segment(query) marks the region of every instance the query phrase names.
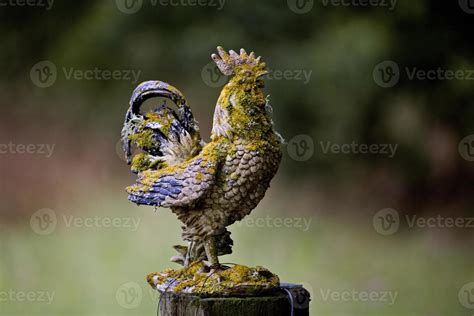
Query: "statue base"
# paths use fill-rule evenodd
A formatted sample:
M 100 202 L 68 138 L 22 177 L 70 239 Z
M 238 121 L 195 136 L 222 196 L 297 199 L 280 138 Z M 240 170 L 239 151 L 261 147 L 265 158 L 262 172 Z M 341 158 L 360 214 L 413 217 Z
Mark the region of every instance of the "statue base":
M 162 293 L 181 294 L 190 294 L 202 297 L 209 297 L 216 296 L 220 297 L 231 296 L 243 296 L 264 295 L 271 292 L 280 286 L 279 277 L 268 270 L 259 266 L 253 268 L 242 265 L 234 265 L 221 270 L 210 270 L 205 266 L 203 262 L 194 262 L 188 267 L 180 269 L 168 269 L 160 273 L 155 272 L 148 275 L 147 280 L 150 285 Z
M 161 292 L 157 315 L 162 316 L 233 316 L 237 315 L 254 316 L 286 316 L 290 315 L 299 316 L 309 316 L 309 303 L 310 299 L 309 292 L 304 289 L 301 285 L 291 284 L 283 284 L 264 296 L 247 296 L 203 297 L 190 294 L 177 294 L 170 292 Z

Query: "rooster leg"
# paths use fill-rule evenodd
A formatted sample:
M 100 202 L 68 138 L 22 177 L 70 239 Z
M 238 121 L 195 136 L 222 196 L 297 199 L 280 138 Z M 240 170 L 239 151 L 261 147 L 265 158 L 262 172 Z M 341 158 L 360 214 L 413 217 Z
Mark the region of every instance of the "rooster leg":
M 216 241 L 215 236 L 208 236 L 207 238 L 206 236 L 204 243 L 207 260 L 208 261 L 211 268 L 212 269 L 220 270 L 221 268 L 218 258 L 217 251 Z

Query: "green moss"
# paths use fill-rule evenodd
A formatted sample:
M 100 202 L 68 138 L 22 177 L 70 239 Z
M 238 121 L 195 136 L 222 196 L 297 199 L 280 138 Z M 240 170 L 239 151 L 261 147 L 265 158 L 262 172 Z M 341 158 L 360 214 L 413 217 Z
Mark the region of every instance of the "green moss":
M 172 111 L 168 108 L 163 108 L 159 116 L 156 112 L 149 112 L 145 114 L 145 125 L 147 121 L 148 122 L 155 122 L 160 124 L 160 128 L 159 128 L 162 133 L 167 136 L 171 127 L 172 123 L 173 116 L 172 115 Z
M 139 153 L 133 157 L 131 167 L 132 171 L 139 172 L 148 169 L 150 162 L 147 154 L 145 153 Z
M 144 171 L 148 169 L 154 169 L 154 170 L 166 167 L 166 163 L 162 161 L 158 160 L 150 160 L 151 156 L 149 154 L 145 153 L 138 153 L 140 154 L 135 155 L 132 160 L 131 167 L 132 171 L 136 172 L 140 172 Z
M 142 181 L 141 181 L 143 185 L 151 187 L 163 174 L 170 174 L 177 175 L 181 173 L 185 170 L 185 166 L 183 163 L 179 165 L 167 166 L 167 167 L 157 170 L 147 170 L 143 171 L 142 176 Z
M 153 134 L 153 131 L 150 129 L 139 130 L 137 133 L 130 135 L 129 138 L 137 147 L 144 148 L 150 148 L 158 146 L 158 144 Z
M 256 151 L 265 151 L 269 141 L 274 135 L 271 119 L 268 115 L 265 108 L 266 102 L 266 98 L 259 84 L 260 81 L 259 76 L 265 69 L 260 66 L 254 68 L 244 68 L 239 69 L 223 89 L 218 102 L 220 106 L 226 110 L 229 115 L 228 121 L 232 129 L 235 139 L 243 140 L 249 150 Z
M 168 269 L 161 273 L 153 273 L 147 276 L 147 281 L 152 287 L 176 293 L 191 293 L 201 295 L 220 295 L 243 294 L 249 294 L 256 293 L 271 289 L 279 286 L 279 277 L 268 270 L 260 266 L 253 268 L 242 265 L 235 265 L 225 270 L 221 270 L 212 272 L 208 272 L 203 262 L 194 262 L 188 268 L 178 269 Z
M 166 108 L 162 108 L 163 113 L 149 112 L 144 115 L 145 119 L 138 127 L 136 132 L 128 137 L 137 147 L 142 148 L 149 148 L 158 147 L 158 143 L 155 138 L 153 130 L 146 128 L 146 124 L 150 122 L 160 123 L 160 131 L 166 136 L 168 135 L 172 124 L 172 119 L 173 117 L 170 109 Z
M 136 168 L 142 170 L 141 184 L 127 187 L 127 192 L 135 192 L 141 190 L 146 191 L 162 176 L 166 174 L 176 176 L 183 172 L 189 164 L 193 162 L 196 159 L 202 159 L 201 166 L 206 169 L 207 173 L 215 174 L 217 165 L 216 164 L 220 159 L 227 151 L 225 149 L 228 145 L 229 141 L 224 138 L 211 142 L 204 147 L 200 154 L 185 162 L 177 165 L 168 166 L 166 163 L 162 163 L 155 165 L 152 164 L 148 166 L 155 168 L 146 168 L 147 164 L 146 156 L 138 156 L 136 159 L 134 156 L 134 162 L 132 162 L 132 168 Z M 204 173 L 201 172 L 196 175 L 196 178 L 204 179 Z

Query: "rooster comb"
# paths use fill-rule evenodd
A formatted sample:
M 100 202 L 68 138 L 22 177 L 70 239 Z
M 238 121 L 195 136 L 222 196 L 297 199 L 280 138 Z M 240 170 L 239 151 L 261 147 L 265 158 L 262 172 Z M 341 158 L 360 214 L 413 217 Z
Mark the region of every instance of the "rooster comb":
M 256 57 L 254 51 L 249 54 L 242 47 L 238 55 L 235 51 L 231 50 L 227 53 L 221 46 L 218 46 L 217 49 L 218 54 L 212 54 L 211 57 L 214 61 L 219 69 L 224 75 L 228 76 L 238 73 L 236 72 L 240 69 L 250 70 L 258 76 L 262 75 L 267 73 L 265 63 L 261 61 L 261 56 Z

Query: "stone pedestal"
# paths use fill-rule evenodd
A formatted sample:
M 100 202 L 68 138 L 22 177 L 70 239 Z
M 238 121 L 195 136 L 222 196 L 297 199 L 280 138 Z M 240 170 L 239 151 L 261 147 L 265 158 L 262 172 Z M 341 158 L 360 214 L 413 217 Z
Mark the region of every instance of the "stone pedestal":
M 234 316 L 238 315 L 253 316 L 300 316 L 309 315 L 309 306 L 310 296 L 308 291 L 304 289 L 301 285 L 282 283 L 280 288 L 269 294 L 262 296 L 228 297 L 202 297 L 186 294 L 176 294 L 168 292 L 160 293 L 160 301 L 158 309 L 158 316 Z

